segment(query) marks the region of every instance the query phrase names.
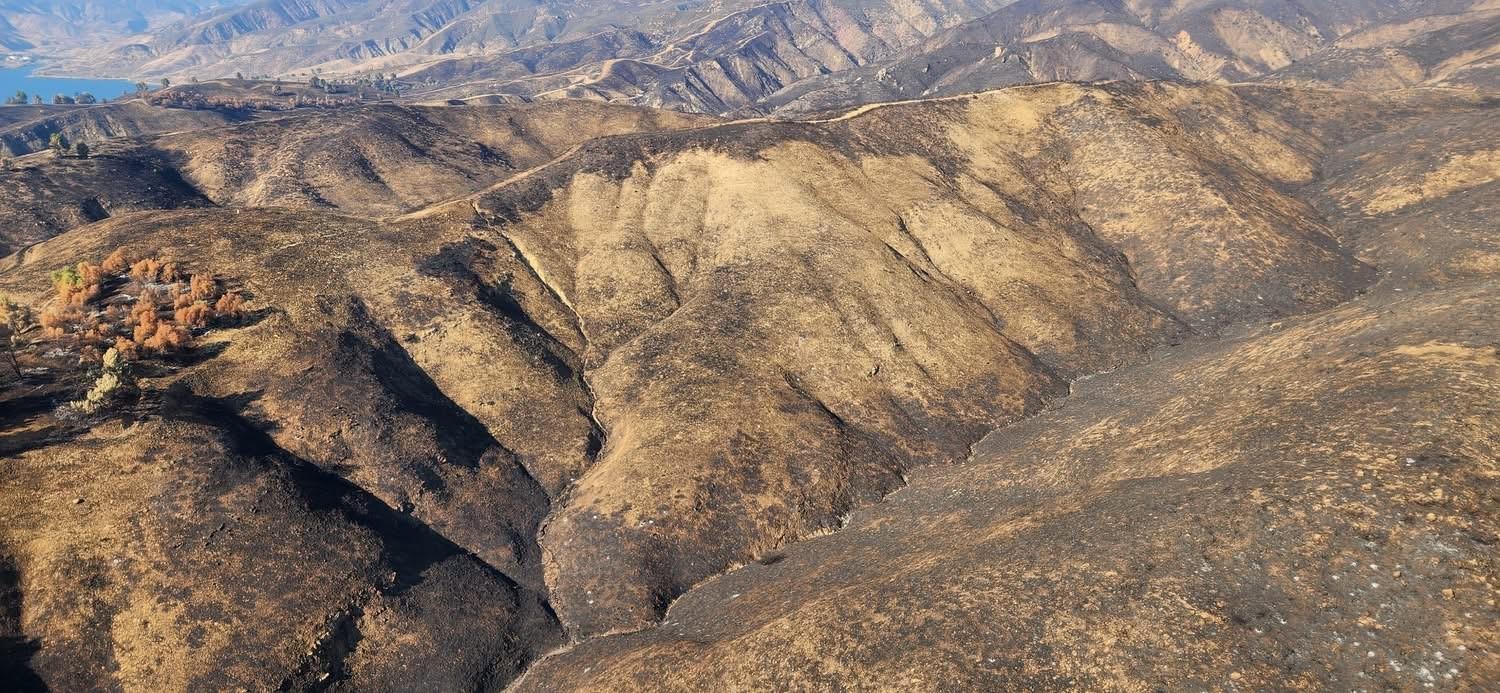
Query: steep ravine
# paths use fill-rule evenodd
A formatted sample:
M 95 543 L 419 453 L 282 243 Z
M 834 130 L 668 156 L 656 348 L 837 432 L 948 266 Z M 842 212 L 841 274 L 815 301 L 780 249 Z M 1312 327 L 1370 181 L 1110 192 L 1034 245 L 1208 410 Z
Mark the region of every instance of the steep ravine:
M 861 686 L 944 687 L 1257 686 L 1286 681 L 1461 688 L 1496 681 L 1494 581 L 1495 504 L 1500 335 L 1484 315 L 1495 302 L 1493 228 L 1451 212 L 1490 204 L 1500 188 L 1483 176 L 1411 202 L 1404 214 L 1365 215 L 1338 194 L 1354 185 L 1391 185 L 1425 170 L 1391 171 L 1356 137 L 1319 162 L 1334 175 L 1300 191 L 1367 257 L 1393 260 L 1347 300 L 1304 315 L 1230 322 L 1220 332 L 1157 348 L 1118 369 L 1077 378 L 1047 409 L 986 434 L 963 462 L 914 470 L 906 486 L 854 511 L 847 524 L 701 582 L 680 595 L 651 626 L 574 641 L 539 658 L 508 690 L 604 690 L 649 685 L 664 690 Z M 1425 124 L 1377 138 L 1400 137 L 1402 144 L 1376 143 L 1390 157 L 1418 156 L 1439 140 L 1461 142 L 1444 156 L 1465 157 L 1467 131 L 1441 117 L 1448 131 Z M 1389 226 L 1423 212 L 1459 222 L 1425 232 L 1419 267 L 1403 255 L 1406 241 Z
M 1286 314 L 1331 305 L 1352 295 L 1370 271 L 1336 246 L 1311 208 L 1275 188 L 1307 177 L 1316 165 L 1274 138 L 1310 136 L 1288 123 L 1265 119 L 1262 133 L 1240 132 L 1247 146 L 1268 148 L 1284 159 L 1251 169 L 1244 154 L 1177 134 L 1178 87 L 1079 89 L 1059 85 L 879 108 L 816 123 L 735 122 L 662 137 L 629 136 L 589 142 L 565 161 L 477 196 L 484 224 L 499 224 L 590 328 L 587 362 L 600 420 L 612 439 L 547 522 L 548 583 L 554 607 L 574 637 L 639 628 L 690 585 L 834 526 L 840 516 L 895 489 L 910 467 L 961 457 L 993 425 L 1035 411 L 1066 387 L 1058 373 L 1083 374 L 1118 366 L 1151 345 L 1180 339 L 1187 324 L 1209 332 L 1249 316 Z M 1230 90 L 1201 90 L 1219 127 L 1238 128 L 1224 113 L 1252 107 Z M 1157 201 L 1094 218 L 1095 199 Z M 1205 238 L 1204 246 L 1152 234 L 1160 224 Z M 1244 216 L 1225 218 L 1213 210 L 1242 202 Z M 1161 171 L 1153 180 L 1130 176 L 1131 167 Z M 1112 157 L 1133 162 L 1124 168 L 1098 163 Z M 779 427 L 751 434 L 755 421 Z M 1136 142 L 1130 151 L 1103 142 Z M 920 138 L 926 159 L 909 148 Z
M 1280 326 L 1281 322 L 1252 314 L 1245 317 L 1218 322 L 1213 333 L 1200 335 L 1180 344 L 1175 339 L 1171 347 L 1159 347 L 1151 354 L 1188 353 L 1200 353 L 1213 350 L 1221 342 L 1214 334 L 1238 335 L 1247 329 L 1264 329 L 1264 325 L 1271 323 L 1273 327 Z M 635 627 L 617 628 L 580 640 L 576 637 L 568 647 L 553 653 L 549 657 L 560 656 L 600 637 L 607 640 L 628 633 L 641 633 L 660 628 L 661 623 L 673 621 L 670 605 L 661 610 L 662 616 L 652 624 Z M 1150 362 L 1155 356 L 1145 355 L 1099 368 L 1075 370 L 1075 376 L 1086 378 L 1098 373 L 1112 372 L 1111 378 L 1128 381 L 1132 373 L 1141 368 L 1128 363 Z M 1350 284 L 1338 302 L 1322 304 L 1320 311 L 1333 311 L 1336 307 L 1366 291 L 1377 276 L 1377 270 L 1365 264 L 1353 276 L 1358 283 Z M 1305 210 L 1316 204 L 1321 208 L 1328 208 L 1323 202 L 1322 192 L 1318 186 L 1310 185 L 1302 193 L 1306 196 L 1298 203 Z M 732 565 L 730 570 L 703 579 L 670 603 L 675 604 L 685 596 L 693 594 L 699 587 L 744 569 Z M 1306 218 L 1310 223 L 1320 226 L 1348 226 L 1354 220 L 1343 218 L 1331 222 L 1314 214 Z M 861 515 L 879 515 L 879 508 L 890 500 L 891 495 L 882 500 L 873 500 L 862 506 Z M 767 552 L 755 561 L 746 561 L 752 568 L 756 565 L 779 561 L 782 550 Z M 1313 170 L 1340 164 L 1326 160 L 1309 162 Z M 1069 406 L 1065 400 L 1054 400 L 1047 406 L 1047 410 L 1062 406 Z M 1362 136 L 1356 128 L 1349 128 L 1346 137 L 1355 140 Z M 1340 247 L 1336 252 L 1347 257 L 1352 251 Z M 1345 156 L 1344 152 L 1329 148 L 1330 155 Z M 1337 247 L 1331 238 L 1321 242 Z M 524 681 L 517 684 L 517 688 L 526 689 L 527 685 Z M 972 448 L 968 463 L 973 463 Z M 816 536 L 826 536 L 827 532 L 819 532 Z M 1308 131 L 1317 132 L 1316 125 Z M 901 480 L 907 480 L 904 473 Z
M 565 656 L 596 641 L 612 641 L 623 636 L 646 636 L 680 620 L 674 616 L 674 609 L 680 601 L 696 599 L 700 590 L 722 580 L 732 580 L 745 573 L 745 580 L 753 580 L 754 568 L 782 562 L 788 553 L 802 551 L 802 544 L 842 532 L 856 516 L 866 520 L 880 516 L 885 505 L 902 501 L 900 495 L 907 491 L 914 479 L 923 480 L 928 476 L 925 469 L 917 468 L 900 474 L 900 484 L 880 497 L 851 507 L 832 525 L 826 529 L 781 545 L 750 562 L 728 566 L 720 572 L 703 578 L 661 606 L 659 617 L 648 624 L 571 637 L 564 645 L 543 654 L 506 687 L 507 691 L 545 691 L 554 688 L 547 680 L 529 680 L 534 671 L 547 671 L 548 660 Z M 1186 354 L 1200 353 L 1217 345 L 1240 340 L 1245 330 L 1264 329 L 1266 322 L 1256 320 L 1221 324 L 1214 333 L 1206 334 L 1185 330 L 1169 344 L 1162 345 L 1124 361 L 1093 371 L 1062 367 L 1074 374 L 1066 382 L 1066 391 L 1040 402 L 1038 408 L 1023 416 L 973 438 L 969 444 L 967 454 L 941 465 L 944 476 L 961 475 L 965 465 L 973 465 L 980 456 L 992 457 L 993 453 L 982 451 L 985 443 L 1010 428 L 1023 426 L 1056 410 L 1076 405 L 1081 385 L 1100 376 L 1106 376 L 1119 381 L 1130 382 L 1133 373 L 1142 370 L 1142 365 Z M 1355 287 L 1361 294 L 1366 287 Z

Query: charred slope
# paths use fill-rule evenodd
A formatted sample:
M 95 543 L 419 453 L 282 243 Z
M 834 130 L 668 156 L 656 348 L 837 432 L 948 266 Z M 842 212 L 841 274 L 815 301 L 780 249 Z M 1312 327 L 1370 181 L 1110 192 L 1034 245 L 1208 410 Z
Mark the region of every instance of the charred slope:
M 59 254 L 90 256 L 107 246 L 149 247 L 214 266 L 255 265 L 240 288 L 263 308 L 257 321 L 200 347 L 205 359 L 162 373 L 142 373 L 147 394 L 125 423 L 73 422 L 47 414 L 14 423 L 19 429 L 51 431 L 51 446 L 22 445 L 7 473 L 21 475 L 7 488 L 102 510 L 77 515 L 81 530 L 53 521 L 45 501 L 8 518 L 4 545 L 27 566 L 23 586 L 33 636 L 58 647 L 33 658 L 31 667 L 53 683 L 112 677 L 125 686 L 315 688 L 346 680 L 359 687 L 401 687 L 438 680 L 460 687 L 498 686 L 561 635 L 542 588 L 538 525 L 550 507 L 548 492 L 525 468 L 537 458 L 585 459 L 595 434 L 575 378 L 557 369 L 459 282 L 424 275 L 408 252 L 441 255 L 442 246 L 381 245 L 382 228 L 360 220 L 307 213 L 212 210 L 115 217 L 32 248 L 22 268 L 57 265 Z M 228 483 L 225 469 L 245 456 L 298 472 L 288 491 L 317 510 L 347 506 L 370 520 L 322 514 L 303 522 L 296 505 L 247 481 L 232 493 L 198 485 Z M 519 395 L 527 413 L 492 429 L 486 412 L 451 383 L 480 372 L 483 384 Z M 128 547 L 131 564 L 86 560 L 86 550 L 110 552 L 86 531 L 97 531 Z M 168 594 L 182 612 L 159 619 L 155 603 Z M 420 330 L 428 347 L 452 350 L 440 365 L 416 342 Z M 171 511 L 157 523 L 137 518 L 139 508 Z M 97 586 L 88 600 L 75 600 L 81 582 Z M 160 552 L 155 572 L 141 572 L 140 562 Z M 180 532 L 204 536 L 184 544 Z M 401 644 L 417 632 L 422 645 Z M 218 427 L 230 441 L 215 445 Z M 54 529 L 69 540 L 47 540 Z
M 599 421 L 611 435 L 602 453 L 548 522 L 543 537 L 554 604 L 567 626 L 582 634 L 640 626 L 677 592 L 724 565 L 753 560 L 791 537 L 817 532 L 844 509 L 887 490 L 910 466 L 963 454 L 975 430 L 1030 412 L 1057 391 L 1058 377 L 1109 368 L 1155 343 L 1257 316 L 1288 314 L 1339 303 L 1368 281 L 1369 269 L 1344 252 L 1310 205 L 1282 190 L 1315 179 L 1323 133 L 1270 114 L 1250 101 L 1262 92 L 1158 85 L 1097 88 L 1057 85 L 941 101 L 876 107 L 824 122 L 732 124 L 662 136 L 617 138 L 586 144 L 575 155 L 479 197 L 478 210 L 578 314 Z M 1355 103 L 1343 123 L 1350 133 L 1374 124 Z M 843 471 L 846 458 L 879 465 Z
M 25 158 L 0 175 L 0 253 L 8 253 L 80 225 L 125 212 L 193 208 L 211 205 L 349 210 L 362 215 L 396 214 L 474 191 L 556 156 L 589 137 L 646 130 L 665 130 L 714 122 L 712 118 L 612 105 L 576 102 L 502 107 L 432 107 L 372 105 L 328 111 L 313 110 L 231 124 L 214 114 L 176 119 L 184 112 L 132 103 L 101 111 L 114 130 L 63 128 L 70 138 L 92 143 L 91 159 L 41 153 Z M 58 126 L 57 116 L 27 127 L 37 136 Z M 177 125 L 184 129 L 165 135 L 157 131 Z
M 360 687 L 382 687 L 420 680 L 467 688 L 511 677 L 560 633 L 538 597 L 415 519 L 324 469 L 284 452 L 227 405 L 191 400 L 161 405 L 144 424 L 100 426 L 70 446 L 30 451 L 6 459 L 5 485 L 33 502 L 6 505 L 5 543 L 25 564 L 17 593 L 28 634 L 44 645 L 26 665 L 52 685 L 110 680 L 120 687 L 306 689 L 347 682 Z M 440 671 L 429 667 L 439 651 L 445 664 Z M 396 643 L 414 634 L 420 643 L 400 645 Z
M 1301 361 L 1301 354 L 1369 351 L 1357 335 L 1386 304 L 1335 308 L 1370 283 L 1382 254 L 1364 249 L 1335 193 L 1408 185 L 1360 155 L 1380 137 L 1409 137 L 1443 121 L 1447 140 L 1487 122 L 1492 103 L 1433 91 L 1384 96 L 1161 84 L 1090 86 L 1057 84 L 918 103 L 875 106 L 823 121 L 734 123 L 597 139 L 471 197 L 380 222 L 313 210 L 216 209 L 121 215 L 41 243 L 0 267 L 0 290 L 27 297 L 43 290 L 47 270 L 122 247 L 234 272 L 262 320 L 213 337 L 201 360 L 147 379 L 147 392 L 175 391 L 175 404 L 144 402 L 130 428 L 106 422 L 27 447 L 4 486 L 4 546 L 23 587 L 20 634 L 41 642 L 32 670 L 57 685 L 110 670 L 121 683 L 167 672 L 214 686 L 338 678 L 400 688 L 438 665 L 401 643 L 473 643 L 445 674 L 499 685 L 563 633 L 587 644 L 542 666 L 526 685 L 590 684 L 592 656 L 612 663 L 599 686 L 649 687 L 665 680 L 631 667 L 701 654 L 714 668 L 681 661 L 682 682 L 796 684 L 799 666 L 740 674 L 728 631 L 652 629 L 634 638 L 593 639 L 606 632 L 650 628 L 672 601 L 725 570 L 759 561 L 773 565 L 733 574 L 758 579 L 801 540 L 830 532 L 934 462 L 963 459 L 988 430 L 1042 410 L 1079 376 L 1135 363 L 1150 349 L 1252 322 L 1329 309 L 1225 375 L 1207 360 L 1145 372 L 1132 417 L 1165 417 L 1140 445 L 1111 448 L 1102 432 L 1077 460 L 1110 467 L 1094 487 L 1089 466 L 1059 465 L 1056 475 L 1012 473 L 1009 457 L 972 477 L 981 488 L 933 491 L 930 523 L 913 523 L 903 543 L 946 555 L 912 554 L 897 576 L 965 554 L 957 542 L 1002 541 L 1011 515 L 1035 500 L 1037 523 L 1113 490 L 1112 480 L 1175 478 L 1180 466 L 1227 464 L 1234 439 L 1195 444 L 1261 388 L 1300 387 L 1288 420 L 1322 422 L 1355 438 L 1400 414 L 1369 413 L 1375 399 L 1409 395 L 1377 386 L 1326 395 L 1359 414 L 1316 408 L 1331 361 Z M 101 560 L 97 540 L 48 522 L 88 495 L 78 523 L 103 527 L 135 558 L 158 542 L 126 519 L 158 495 L 179 494 L 230 454 L 196 434 L 156 426 L 182 420 L 231 422 L 262 451 L 443 537 L 459 577 L 389 550 L 303 547 L 304 529 L 224 549 L 222 571 L 286 564 L 286 584 L 312 581 L 302 557 L 317 550 L 356 566 L 305 592 L 262 580 L 216 622 L 225 646 L 207 651 L 127 628 L 144 608 L 197 578 L 167 569 L 150 581 Z M 1070 553 L 1076 527 L 1099 533 L 1093 545 L 1155 545 L 1108 514 L 1167 498 L 1121 495 L 1033 543 L 973 545 L 1024 566 Z M 980 586 L 1018 584 L 973 560 L 974 581 L 954 582 L 956 611 L 1029 627 Z M 868 630 L 876 593 L 820 611 L 796 589 L 779 591 L 775 609 Z M 1401 327 L 1437 335 L 1487 305 L 1475 298 L 1438 298 Z M 1484 383 L 1484 371 L 1453 371 L 1446 362 L 1410 374 L 1417 412 L 1448 383 Z M 1163 630 L 1109 590 L 1100 600 L 1125 635 Z M 1496 251 L 1479 243 L 1433 267 L 1488 277 Z M 402 546 L 407 523 L 349 530 L 349 547 Z M 1279 450 L 1263 408 L 1244 409 L 1247 450 Z M 1248 506 L 1187 493 L 1197 516 L 1230 523 Z M 370 575 L 389 574 L 382 560 L 417 566 L 424 591 L 402 591 Z M 245 639 L 298 644 L 213 670 Z M 827 576 L 866 582 L 842 548 L 827 555 Z M 1292 512 L 1279 504 L 1276 517 L 1342 529 L 1342 515 Z M 1482 176 L 1425 201 L 1463 208 Z M 43 415 L 9 425 L 6 440 L 61 425 Z M 1163 526 L 1171 557 L 1203 547 L 1182 539 L 1184 523 Z M 1472 429 L 1454 432 L 1463 459 L 1486 460 Z M 140 586 L 68 602 L 88 582 Z M 950 657 L 932 674 L 988 682 Z M 911 653 L 911 642 L 868 637 L 874 651 Z M 1408 354 L 1396 352 L 1357 366 L 1377 374 Z M 1427 645 L 1405 625 L 1381 643 Z M 703 612 L 754 625 L 760 614 L 704 608 Z M 965 628 L 952 611 L 932 611 L 934 628 Z M 1400 557 L 1416 542 L 1381 521 Z M 1320 677 L 1332 660 L 1319 654 L 1299 672 Z M 1251 455 L 1235 471 L 1241 481 L 1262 473 Z M 1168 560 L 1161 581 L 1182 581 L 1186 570 Z M 1037 488 L 1005 497 L 1004 478 Z M 1407 157 L 1447 141 L 1419 137 Z M 1452 406 L 1477 413 L 1470 388 Z M 470 657 L 500 663 L 475 675 Z M 1464 147 L 1488 152 L 1480 130 Z M 964 477 L 960 467 L 917 476 Z M 1203 401 L 1227 392 L 1223 412 Z M 1203 592 L 1251 583 L 1202 583 Z
M 150 148 L 168 154 L 185 176 L 219 204 L 254 207 L 272 206 L 346 210 L 364 216 L 401 213 L 485 188 L 513 174 L 548 161 L 588 138 L 629 132 L 665 130 L 714 122 L 712 118 L 612 105 L 569 102 L 537 105 L 450 107 L 374 105 L 251 123 L 236 127 L 166 136 L 150 141 Z
M 765 689 L 883 686 L 1044 689 L 1304 685 L 1485 688 L 1500 680 L 1493 601 L 1496 474 L 1500 337 L 1484 314 L 1498 298 L 1492 277 L 1411 294 L 1384 292 L 1320 314 L 1261 326 L 1254 336 L 1158 353 L 1151 364 L 1080 384 L 1061 409 L 990 435 L 967 464 L 916 473 L 908 487 L 871 510 L 856 512 L 844 531 L 806 542 L 696 588 L 675 603 L 658 628 L 585 642 L 534 667 L 516 690 Z
M 154 108 L 138 100 L 84 107 L 76 106 L 7 106 L 0 110 L 0 115 L 5 117 L 0 127 L 0 144 L 9 155 L 22 156 L 46 150 L 54 133 L 61 133 L 71 142 L 85 142 L 93 146 L 106 140 L 220 127 L 240 120 L 242 116 L 220 111 L 194 111 Z
M 208 207 L 213 204 L 161 157 L 107 153 L 86 159 L 55 156 L 44 153 L 0 171 L 0 253 L 9 254 L 78 226 L 98 221 L 120 213 L 147 210 Z

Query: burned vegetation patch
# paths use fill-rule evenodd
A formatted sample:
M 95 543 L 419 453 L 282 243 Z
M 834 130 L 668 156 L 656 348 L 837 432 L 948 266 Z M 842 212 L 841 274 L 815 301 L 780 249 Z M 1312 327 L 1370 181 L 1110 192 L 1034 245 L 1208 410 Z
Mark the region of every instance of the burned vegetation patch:
M 190 271 L 184 264 L 155 257 L 134 257 L 122 247 L 98 263 L 84 261 L 52 271 L 53 294 L 40 309 L 0 296 L 0 348 L 4 349 L 5 372 L 0 375 L 0 400 L 7 404 L 0 449 L 13 451 L 69 434 L 101 416 L 132 416 L 144 394 L 138 379 L 163 376 L 212 353 L 212 349 L 197 350 L 198 340 L 211 330 L 240 326 L 252 318 L 241 292 L 226 288 L 225 282 L 210 271 Z

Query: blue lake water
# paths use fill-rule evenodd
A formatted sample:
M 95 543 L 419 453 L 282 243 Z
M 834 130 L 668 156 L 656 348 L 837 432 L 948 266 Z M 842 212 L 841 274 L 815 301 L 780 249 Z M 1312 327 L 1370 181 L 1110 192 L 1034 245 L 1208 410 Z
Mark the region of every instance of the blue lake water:
M 36 66 L 25 66 L 13 68 L 0 68 L 0 101 L 14 95 L 18 90 L 33 94 L 40 94 L 46 103 L 52 103 L 53 98 L 58 92 L 72 97 L 79 92 L 89 92 L 100 100 L 111 99 L 135 91 L 134 83 L 128 80 L 106 79 L 48 77 L 32 75 Z

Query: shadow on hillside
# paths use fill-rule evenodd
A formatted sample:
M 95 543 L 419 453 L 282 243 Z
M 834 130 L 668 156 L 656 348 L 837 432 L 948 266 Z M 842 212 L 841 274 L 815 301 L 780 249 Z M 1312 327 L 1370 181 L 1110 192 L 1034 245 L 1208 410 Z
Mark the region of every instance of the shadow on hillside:
M 21 618 L 23 602 L 19 571 L 10 557 L 0 556 L 0 681 L 5 682 L 6 689 L 20 692 L 45 691 L 49 688 L 31 667 L 30 662 L 40 649 L 40 640 L 26 637 L 21 629 Z
M 97 369 L 67 367 L 48 370 L 44 373 L 31 373 L 21 379 L 10 373 L 0 373 L 0 456 L 11 456 L 74 439 L 102 420 L 117 417 L 126 429 L 154 412 L 160 398 L 150 391 L 133 392 L 117 401 L 104 412 L 91 416 L 64 412 L 65 405 L 82 397 L 91 385 Z M 228 341 L 197 345 L 185 352 L 131 362 L 132 373 L 137 378 L 154 378 L 165 377 L 176 371 L 200 365 L 220 356 L 229 346 Z M 272 308 L 249 312 L 245 318 L 228 329 L 237 329 L 257 324 L 273 313 Z
M 309 509 L 318 512 L 335 512 L 354 524 L 370 529 L 386 546 L 384 558 L 395 572 L 395 581 L 385 589 L 387 594 L 400 594 L 423 581 L 426 569 L 457 554 L 473 558 L 471 553 L 410 514 L 394 508 L 361 486 L 282 447 L 270 434 L 276 429 L 273 423 L 255 421 L 249 412 L 264 393 L 256 390 L 226 397 L 213 397 L 196 394 L 186 384 L 177 383 L 163 394 L 159 411 L 165 418 L 210 426 L 220 431 L 230 452 L 286 474 Z M 510 577 L 476 558 L 475 562 L 510 589 L 521 589 Z
M 9 457 L 76 436 L 77 431 L 71 431 L 53 416 L 58 407 L 67 400 L 74 386 L 64 374 L 49 372 L 44 374 L 33 374 L 20 379 L 8 374 L 0 379 L 0 457 Z

